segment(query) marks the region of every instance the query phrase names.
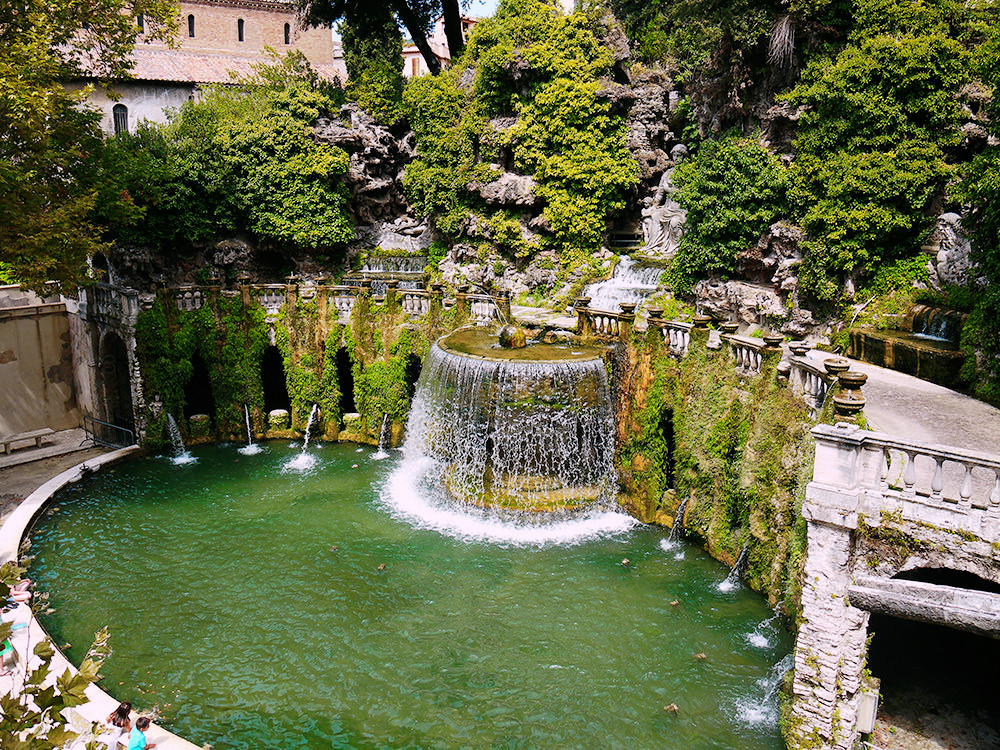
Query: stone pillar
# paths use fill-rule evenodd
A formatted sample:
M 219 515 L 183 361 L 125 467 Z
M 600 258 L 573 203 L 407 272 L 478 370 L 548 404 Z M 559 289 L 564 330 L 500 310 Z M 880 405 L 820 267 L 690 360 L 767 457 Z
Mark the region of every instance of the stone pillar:
M 434 283 L 430 285 L 429 312 L 428 321 L 433 326 L 439 319 L 443 306 L 444 286 L 440 283 Z
M 695 314 L 692 318 L 693 327 L 690 332 L 690 347 L 695 347 L 706 348 L 707 346 L 710 334 L 709 324 L 712 320 L 710 316 L 699 314 Z
M 496 296 L 496 303 L 499 307 L 502 314 L 501 316 L 505 323 L 512 323 L 511 302 L 511 291 L 499 291 Z
M 467 319 L 469 315 L 469 302 L 468 300 L 469 286 L 460 286 L 456 292 L 456 319 L 459 324 L 464 323 Z
M 864 460 L 860 430 L 851 425 L 841 424 L 835 427 L 821 425 L 813 429 L 816 445 L 813 479 L 807 487 L 803 515 L 807 521 L 807 548 L 801 600 L 803 621 L 796 640 L 792 719 L 787 739 L 791 748 L 806 747 L 822 750 L 852 750 L 858 737 L 855 727 L 860 699 L 866 647 L 868 613 L 850 605 L 847 596 L 851 578 L 850 565 L 853 534 L 858 524 L 858 505 L 873 470 Z
M 385 306 L 389 311 L 394 306 L 398 295 L 397 294 L 399 283 L 398 279 L 387 279 L 386 284 L 385 298 L 384 300 Z
M 577 317 L 576 334 L 583 338 L 590 338 L 593 334 L 593 326 L 587 309 L 592 298 L 588 297 L 580 297 L 575 300 L 573 307 Z
M 619 320 L 619 334 L 620 338 L 623 342 L 627 342 L 631 337 L 632 329 L 634 325 L 636 304 L 632 303 L 621 303 L 621 314 Z

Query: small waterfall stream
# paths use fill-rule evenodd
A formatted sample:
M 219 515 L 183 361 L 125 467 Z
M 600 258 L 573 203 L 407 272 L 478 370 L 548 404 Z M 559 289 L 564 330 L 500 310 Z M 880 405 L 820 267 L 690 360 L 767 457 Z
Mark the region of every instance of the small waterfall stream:
M 249 412 L 248 405 L 244 404 L 245 419 L 247 434 L 247 444 L 237 450 L 243 455 L 255 455 L 264 450 L 254 442 L 252 429 Z
M 640 305 L 656 291 L 663 268 L 651 266 L 641 266 L 633 259 L 627 256 L 622 256 L 611 278 L 588 285 L 582 295 L 591 297 L 590 308 L 610 312 L 620 312 L 622 303 L 632 303 Z
M 748 559 L 749 549 L 749 545 L 744 545 L 734 565 L 726 579 L 718 584 L 718 589 L 723 592 L 729 592 L 736 588 L 745 569 Z
M 383 419 L 380 431 L 378 451 L 370 457 L 374 460 L 381 460 L 389 457 L 388 449 L 391 436 L 391 428 L 392 424 L 388 413 L 384 413 Z
M 283 469 L 286 471 L 305 471 L 313 467 L 317 460 L 314 454 L 308 453 L 310 434 L 318 413 L 318 404 L 314 404 L 311 410 L 306 426 L 303 445 L 299 454 L 284 465 Z
M 197 459 L 188 452 L 184 443 L 178 426 L 172 415 L 167 413 L 167 422 L 168 434 L 170 438 L 173 452 L 172 462 L 176 465 L 183 465 L 195 462 Z

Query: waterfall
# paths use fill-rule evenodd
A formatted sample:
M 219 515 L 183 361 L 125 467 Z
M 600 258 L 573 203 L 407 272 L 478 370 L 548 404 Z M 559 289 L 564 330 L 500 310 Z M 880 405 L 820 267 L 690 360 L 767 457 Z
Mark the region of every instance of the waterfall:
M 427 263 L 427 258 L 424 254 L 417 256 L 379 256 L 366 259 L 362 269 L 362 273 L 418 273 L 424 271 Z
M 440 341 L 431 348 L 411 406 L 401 463 L 387 484 L 385 499 L 396 512 L 423 525 L 463 537 L 532 544 L 573 541 L 611 529 L 628 528 L 634 521 L 615 511 L 614 426 L 604 360 L 572 348 L 560 359 L 538 359 L 542 347 L 529 347 L 503 358 L 493 358 L 489 347 L 467 354 L 443 348 Z
M 747 543 L 742 549 L 736 561 L 726 579 L 718 584 L 718 589 L 723 592 L 727 592 L 731 591 L 739 584 L 740 578 L 745 569 L 748 560 L 749 546 Z
M 684 516 L 687 503 L 689 498 L 685 497 L 681 502 L 678 507 L 675 518 L 667 538 L 660 541 L 660 547 L 665 551 L 673 550 L 681 546 L 683 541 L 684 523 Z M 679 559 L 683 559 L 683 551 L 676 556 Z
M 254 443 L 248 405 L 244 404 L 245 419 L 247 434 L 247 444 L 237 450 L 243 455 L 256 455 L 262 451 L 261 447 Z
M 284 464 L 283 471 L 305 471 L 313 467 L 317 461 L 314 455 L 307 452 L 309 443 L 310 434 L 318 413 L 318 404 L 314 404 L 310 413 L 305 430 L 303 446 L 298 456 L 296 456 Z
M 184 443 L 178 426 L 172 415 L 167 413 L 167 426 L 173 452 L 172 462 L 176 465 L 182 465 L 195 462 L 197 459 L 188 452 Z
M 770 648 L 772 644 L 770 636 L 776 633 L 781 616 L 779 611 L 775 610 L 774 614 L 769 618 L 757 624 L 753 631 L 745 635 L 747 642 L 752 646 L 756 648 L 763 649 Z
M 626 255 L 621 257 L 611 278 L 588 285 L 582 294 L 591 298 L 590 308 L 610 312 L 620 312 L 622 303 L 633 303 L 639 305 L 652 295 L 656 291 L 663 269 L 659 267 L 638 265 L 636 261 Z
M 759 698 L 745 698 L 737 701 L 737 712 L 740 718 L 748 724 L 777 724 L 779 714 L 778 697 L 785 676 L 794 666 L 794 654 L 788 654 L 772 666 L 767 675 L 757 680 L 757 686 L 759 690 Z
M 381 460 L 389 456 L 388 449 L 391 436 L 391 421 L 388 413 L 384 413 L 382 422 L 379 439 L 378 451 L 372 455 L 372 460 Z

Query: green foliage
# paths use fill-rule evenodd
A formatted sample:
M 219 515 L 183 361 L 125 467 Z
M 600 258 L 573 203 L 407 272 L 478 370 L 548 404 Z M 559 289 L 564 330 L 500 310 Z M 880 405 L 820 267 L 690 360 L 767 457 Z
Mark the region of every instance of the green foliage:
M 465 54 L 448 72 L 434 78 L 416 79 L 407 87 L 403 102 L 417 138 L 418 158 L 406 169 L 405 188 L 420 215 L 436 215 L 438 227 L 453 241 L 484 236 L 497 251 L 521 262 L 540 249 L 556 249 L 565 269 L 598 248 L 609 216 L 623 208 L 625 192 L 637 182 L 638 167 L 626 147 L 624 122 L 598 94 L 611 70 L 611 55 L 591 29 L 593 19 L 581 12 L 565 16 L 553 0 L 504 0 L 495 16 L 476 25 Z M 537 194 L 546 200 L 544 214 L 552 231 L 537 248 L 521 240 L 518 218 L 508 213 L 492 213 L 468 185 L 490 181 L 496 177 L 489 164 L 499 160 L 500 149 L 510 150 L 517 171 L 535 177 Z M 488 121 L 499 115 L 517 115 L 516 124 L 495 134 Z M 477 72 L 473 86 L 458 85 L 464 71 L 470 68 Z
M 974 383 L 978 397 L 1000 404 L 1000 199 L 1000 146 L 990 145 L 969 164 L 956 193 L 969 208 L 964 221 L 973 241 L 975 272 L 982 275 L 988 283 L 974 289 L 975 306 L 963 330 L 962 345 L 967 355 L 963 374 L 968 382 Z M 992 103 L 989 111 L 992 135 L 1000 135 L 997 125 L 1000 109 L 1000 25 L 994 11 L 993 22 L 974 55 L 974 69 L 991 89 Z
M 446 243 L 440 240 L 434 240 L 428 248 L 428 268 L 433 272 L 438 272 L 441 261 L 444 260 L 448 252 L 448 247 Z
M 212 398 L 215 405 L 215 428 L 221 435 L 240 435 L 244 430 L 243 403 L 262 411 L 264 404 L 260 366 L 268 341 L 264 309 L 258 306 L 245 307 L 239 297 L 211 297 L 201 309 L 193 311 L 178 311 L 164 297 L 158 297 L 152 308 L 140 312 L 136 326 L 137 355 L 147 404 L 159 396 L 165 412 L 174 415 L 180 422 L 186 406 L 185 389 L 193 373 L 192 361 L 196 353 L 202 358 L 208 371 Z M 148 443 L 155 448 L 163 442 L 162 423 L 151 423 L 148 432 Z
M 347 97 L 377 119 L 388 124 L 395 124 L 403 115 L 401 106 L 403 93 L 402 60 L 402 39 L 394 17 L 388 5 L 372 4 L 366 13 L 350 13 L 340 28 L 342 39 L 345 65 L 348 73 Z
M 931 225 L 930 212 L 952 173 L 945 151 L 956 142 L 961 112 L 955 95 L 967 78 L 967 54 L 958 38 L 963 24 L 949 1 L 859 0 L 854 4 L 856 22 L 846 47 L 837 53 L 814 57 L 787 99 L 794 104 L 805 106 L 795 144 L 798 153 L 792 167 L 795 203 L 809 237 L 801 277 L 804 291 L 819 301 L 834 301 L 845 278 L 865 278 L 884 262 L 913 255 L 926 237 Z
M 102 195 L 128 195 L 144 213 L 143 222 L 115 223 L 113 209 L 100 204 L 101 213 L 115 228 L 114 239 L 169 249 L 212 240 L 225 232 L 250 231 L 265 243 L 286 250 L 319 249 L 348 241 L 354 235 L 346 213 L 346 189 L 338 177 L 346 171 L 349 159 L 342 149 L 315 141 L 308 130 L 321 114 L 336 109 L 337 91 L 320 81 L 301 53 L 291 53 L 226 86 L 208 87 L 199 100 L 186 102 L 168 126 L 143 125 L 134 136 L 119 136 L 109 145 L 106 170 L 110 180 Z
M 81 734 L 72 727 L 65 710 L 87 703 L 89 699 L 84 691 L 99 679 L 99 670 L 111 652 L 107 628 L 95 634 L 95 639 L 75 675 L 67 669 L 53 679 L 52 660 L 56 652 L 48 638 L 33 645 L 30 666 L 22 663 L 15 667 L 20 674 L 22 690 L 12 693 L 4 692 L 0 697 L 0 747 L 4 750 L 53 750 L 75 744 Z M 27 564 L 9 561 L 0 566 L 0 591 L 6 592 L 25 576 Z M 33 615 L 46 606 L 46 594 L 35 593 L 32 604 Z M 2 622 L 0 626 L 0 643 L 10 637 L 12 632 L 12 622 Z M 95 741 L 86 747 L 97 746 Z
M 83 2 L 41 3 L 4 3 L 0 8 L 0 150 L 0 258 L 7 280 L 22 282 L 41 293 L 51 279 L 72 289 L 84 279 L 87 255 L 107 249 L 92 212 L 103 180 L 98 157 L 103 147 L 99 126 L 101 113 L 85 105 L 91 87 L 68 89 L 63 82 L 79 76 L 84 66 L 99 77 L 124 76 L 132 65 L 131 52 L 137 31 L 136 14 L 145 14 L 150 21 L 150 34 L 161 39 L 170 37 L 175 6 L 165 0 L 111 0 L 96 5 Z M 124 216 L 133 212 L 127 195 L 114 195 L 107 210 Z
M 611 0 L 610 5 L 632 38 L 636 40 L 640 59 L 648 61 L 666 61 L 677 67 L 685 79 L 697 69 L 707 65 L 714 54 L 721 48 L 751 50 L 762 42 L 770 32 L 781 5 L 773 2 L 760 3 L 749 0 L 722 0 L 706 4 L 695 0 Z
M 679 189 L 678 200 L 689 212 L 672 272 L 685 287 L 693 279 L 711 273 L 731 274 L 735 271 L 738 256 L 756 243 L 762 233 L 787 210 L 786 194 L 789 186 L 788 170 L 757 139 L 732 135 L 721 139 L 705 141 L 694 158 L 680 164 L 675 171 L 674 179 Z

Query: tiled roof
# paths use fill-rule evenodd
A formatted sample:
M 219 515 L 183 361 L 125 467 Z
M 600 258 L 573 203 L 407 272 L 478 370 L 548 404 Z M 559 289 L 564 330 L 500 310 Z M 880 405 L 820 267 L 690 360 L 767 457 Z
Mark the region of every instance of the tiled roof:
M 219 53 L 205 53 L 166 49 L 155 49 L 138 47 L 134 52 L 135 65 L 131 74 L 134 80 L 200 83 L 228 83 L 232 81 L 231 72 L 240 75 L 253 73 L 252 66 L 270 60 L 264 57 L 242 56 Z M 322 78 L 331 79 L 338 76 L 343 79 L 345 74 L 333 63 L 311 63 L 313 67 Z

